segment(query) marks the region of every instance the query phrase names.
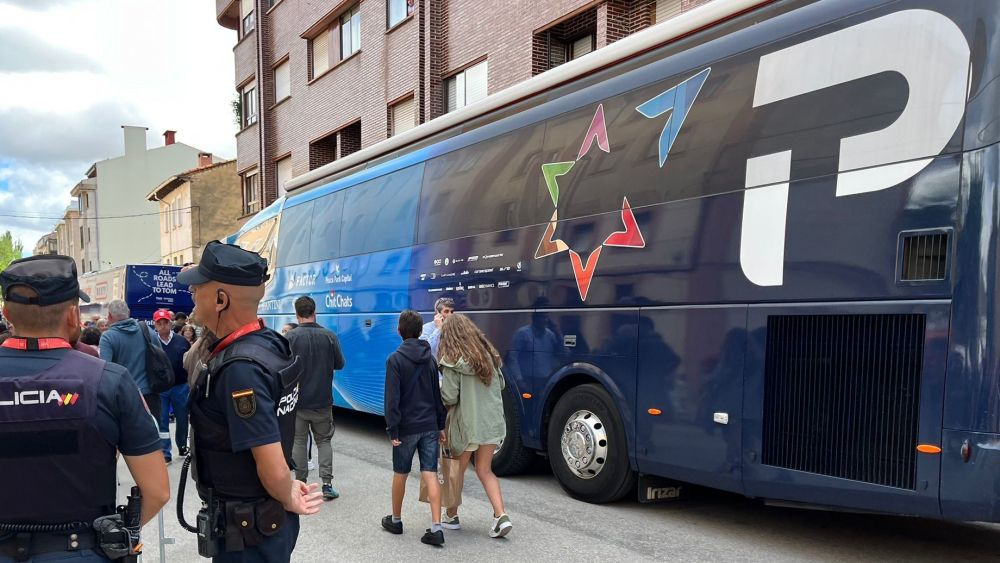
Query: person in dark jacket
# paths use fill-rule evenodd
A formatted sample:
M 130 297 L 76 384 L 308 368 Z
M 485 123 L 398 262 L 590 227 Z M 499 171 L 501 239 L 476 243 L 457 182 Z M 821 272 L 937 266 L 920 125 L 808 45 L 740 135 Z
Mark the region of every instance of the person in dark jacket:
M 403 531 L 401 513 L 407 478 L 411 470 L 414 453 L 419 455 L 421 477 L 427 487 L 432 519 L 432 525 L 421 538 L 422 543 L 441 546 L 445 541 L 441 525 L 441 509 L 440 488 L 437 476 L 439 448 L 439 442 L 445 439 L 444 432 L 446 412 L 441 396 L 437 365 L 428 342 L 419 339 L 422 329 L 422 318 L 416 311 L 405 310 L 399 316 L 398 331 L 403 341 L 399 348 L 387 359 L 384 398 L 384 409 L 388 432 L 393 448 L 392 514 L 382 518 L 382 527 L 392 533 L 400 535 Z
M 297 479 L 304 482 L 308 476 L 307 453 L 307 438 L 311 430 L 318 448 L 319 467 L 324 499 L 331 500 L 339 497 L 339 493 L 332 485 L 332 439 L 335 429 L 332 413 L 333 399 L 332 385 L 335 370 L 343 369 L 345 362 L 338 338 L 335 333 L 317 324 L 315 300 L 307 296 L 297 298 L 294 304 L 298 326 L 286 334 L 292 352 L 302 363 L 299 400 L 296 412 L 296 418 L 293 457 Z
M 101 359 L 118 364 L 128 369 L 143 395 L 150 412 L 158 419 L 161 405 L 159 395 L 152 392 L 146 369 L 146 341 L 139 329 L 153 331 L 144 323 L 132 318 L 130 309 L 124 300 L 117 299 L 109 302 L 108 311 L 109 329 L 102 334 L 99 346 Z M 155 335 L 150 333 L 150 337 L 155 342 Z
M 161 345 L 170 361 L 174 376 L 174 385 L 168 390 L 160 394 L 161 410 L 158 422 L 160 434 L 167 436 L 162 439 L 163 452 L 166 463 L 170 463 L 172 459 L 172 449 L 169 434 L 169 413 L 173 410 L 176 422 L 175 435 L 180 456 L 185 457 L 190 453 L 187 445 L 188 431 L 188 397 L 190 390 L 188 383 L 188 375 L 183 364 L 184 354 L 190 349 L 190 345 L 186 339 L 173 332 L 171 312 L 165 309 L 160 309 L 153 313 L 154 326 Z

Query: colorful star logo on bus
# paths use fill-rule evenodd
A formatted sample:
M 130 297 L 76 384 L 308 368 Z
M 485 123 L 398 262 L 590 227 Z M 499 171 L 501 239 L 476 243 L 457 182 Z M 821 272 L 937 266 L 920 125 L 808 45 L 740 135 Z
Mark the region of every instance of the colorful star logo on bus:
M 624 229 L 610 234 L 601 245 L 592 251 L 584 262 L 580 254 L 570 248 L 562 239 L 554 238 L 558 220 L 559 189 L 558 178 L 568 173 L 576 163 L 590 151 L 595 142 L 600 150 L 610 154 L 610 145 L 607 131 L 603 103 L 596 110 L 577 156 L 577 160 L 542 164 L 542 171 L 544 179 L 555 209 L 536 250 L 534 257 L 537 259 L 568 251 L 581 301 L 585 301 L 602 251 L 605 246 L 640 248 L 645 247 L 645 242 L 627 199 L 624 198 L 621 214 Z
M 557 179 L 569 173 L 576 163 L 591 150 L 595 142 L 602 152 L 611 153 L 603 104 L 599 104 L 596 110 L 575 160 L 541 164 L 543 176 L 554 207 L 554 211 L 537 247 L 534 257 L 537 259 L 568 251 L 581 301 L 586 299 L 602 252 L 605 247 L 644 248 L 646 244 L 627 197 L 623 198 L 621 217 L 623 229 L 612 233 L 595 249 L 591 251 L 585 262 L 582 257 L 561 239 L 555 237 L 558 220 L 560 189 Z M 710 66 L 635 108 L 640 113 L 648 119 L 668 115 L 658 141 L 659 166 L 662 168 L 690 110 L 698 96 L 711 71 Z

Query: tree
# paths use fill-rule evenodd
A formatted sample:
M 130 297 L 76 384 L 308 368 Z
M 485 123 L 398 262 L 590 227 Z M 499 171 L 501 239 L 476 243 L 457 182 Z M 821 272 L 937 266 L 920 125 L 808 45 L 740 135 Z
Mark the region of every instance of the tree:
M 4 270 L 11 262 L 22 257 L 23 245 L 19 239 L 15 239 L 10 231 L 6 231 L 0 238 L 0 271 Z

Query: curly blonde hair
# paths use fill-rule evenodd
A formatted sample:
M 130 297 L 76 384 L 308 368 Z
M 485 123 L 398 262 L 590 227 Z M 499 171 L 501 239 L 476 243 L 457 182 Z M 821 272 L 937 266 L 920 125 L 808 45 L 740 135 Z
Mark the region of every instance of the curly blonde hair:
M 495 348 L 476 325 L 464 315 L 455 313 L 449 316 L 442 325 L 439 347 L 439 358 L 451 364 L 457 363 L 461 359 L 465 360 L 484 384 L 490 386 L 495 370 L 499 370 L 502 364 L 499 354 Z

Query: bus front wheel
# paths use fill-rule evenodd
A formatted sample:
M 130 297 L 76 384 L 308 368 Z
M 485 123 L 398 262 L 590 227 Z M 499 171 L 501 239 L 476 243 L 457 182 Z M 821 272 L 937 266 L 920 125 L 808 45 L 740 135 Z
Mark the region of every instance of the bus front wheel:
M 615 502 L 636 489 L 636 475 L 629 465 L 627 444 L 622 420 L 611 397 L 600 385 L 588 384 L 570 389 L 557 403 L 550 418 L 547 441 L 548 455 L 553 472 L 562 486 L 572 497 L 591 503 Z

